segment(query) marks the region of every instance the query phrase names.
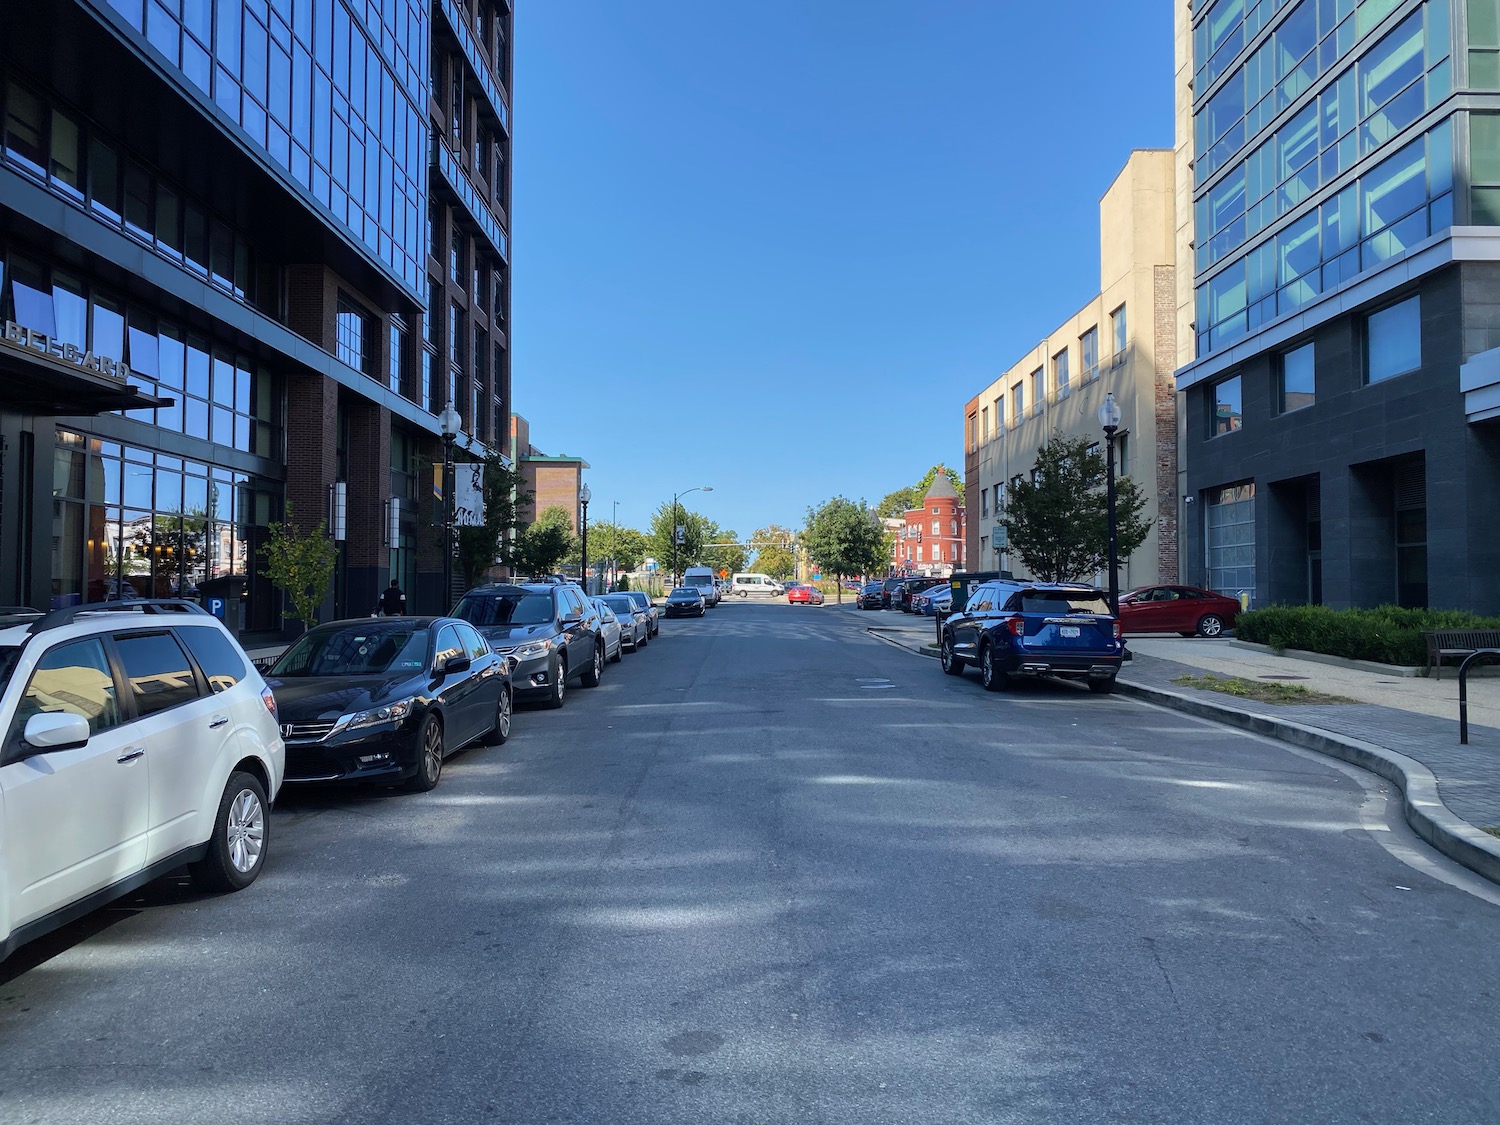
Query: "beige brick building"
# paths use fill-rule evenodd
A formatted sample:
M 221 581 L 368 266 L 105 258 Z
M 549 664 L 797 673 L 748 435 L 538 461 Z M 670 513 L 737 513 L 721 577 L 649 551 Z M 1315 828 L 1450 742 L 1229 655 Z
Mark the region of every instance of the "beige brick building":
M 528 420 L 518 415 L 511 415 L 512 458 L 521 478 L 517 517 L 522 526 L 533 522 L 538 514 L 551 507 L 561 506 L 571 514 L 573 534 L 578 534 L 580 522 L 580 495 L 583 471 L 591 466 L 582 458 L 566 455 L 548 455 L 531 445 Z M 533 495 L 529 503 L 524 499 L 528 493 Z
M 1039 343 L 965 405 L 964 421 L 968 567 L 972 570 L 1007 569 L 1022 577 L 1024 569 L 1006 548 L 999 524 L 1007 481 L 1030 474 L 1040 448 L 1054 431 L 1104 442 L 1096 412 L 1110 391 L 1124 414 L 1116 445 L 1118 472 L 1134 479 L 1146 496 L 1153 527 L 1145 543 L 1120 564 L 1121 590 L 1152 582 L 1177 580 L 1177 436 L 1174 374 L 1178 347 L 1177 224 L 1173 151 L 1136 150 L 1100 202 L 1100 293 L 1040 339 Z

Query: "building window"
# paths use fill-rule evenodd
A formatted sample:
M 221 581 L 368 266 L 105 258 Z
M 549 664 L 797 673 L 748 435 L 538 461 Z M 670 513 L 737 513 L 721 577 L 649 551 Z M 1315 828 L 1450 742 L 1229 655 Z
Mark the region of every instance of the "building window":
M 977 416 L 972 414 L 968 416 L 968 424 L 969 448 L 971 451 L 978 448 L 978 421 Z
M 365 374 L 371 373 L 372 348 L 370 347 L 369 318 L 352 300 L 341 293 L 338 298 L 336 320 L 337 358 L 350 367 Z
M 1314 344 L 1308 344 L 1283 354 L 1280 359 L 1278 394 L 1278 408 L 1281 413 L 1293 411 L 1312 405 L 1315 401 Z
M 1005 398 L 1003 394 L 994 400 L 994 414 L 995 430 L 997 437 L 1002 436 L 1005 428 Z
M 1122 361 L 1128 337 L 1126 307 L 1122 304 L 1110 314 L 1111 336 L 1113 355 L 1113 363 L 1117 364 Z
M 1081 360 L 1080 379 L 1086 383 L 1093 380 L 1098 375 L 1098 330 L 1096 325 L 1087 330 L 1079 339 Z
M 449 327 L 450 361 L 454 366 L 463 366 L 467 329 L 465 314 L 456 303 L 450 305 L 450 323 Z
M 934 519 L 931 524 L 931 533 L 936 536 L 941 534 L 940 529 L 940 520 Z
M 1024 383 L 1019 382 L 1012 387 L 1014 424 L 1019 424 L 1025 415 L 1025 387 Z
M 398 317 L 391 317 L 389 333 L 388 382 L 389 389 L 399 394 L 404 391 L 405 333 L 404 322 Z
M 1254 594 L 1255 573 L 1254 483 L 1245 483 L 1221 489 L 1207 497 L 1205 530 L 1206 566 L 1206 582 L 1210 589 L 1231 597 Z
M 450 278 L 455 285 L 463 288 L 468 280 L 465 275 L 464 237 L 462 232 L 455 226 L 450 232 L 449 260 L 450 270 Z
M 1370 314 L 1366 321 L 1366 361 L 1367 383 L 1374 383 L 1418 369 L 1421 365 L 1420 297 L 1414 296 L 1404 301 Z
M 1043 368 L 1038 368 L 1031 374 L 1031 389 L 1032 413 L 1040 414 L 1045 395 L 1045 376 Z
M 991 437 L 989 408 L 985 407 L 981 409 L 981 430 L 983 441 L 987 443 Z
M 981 488 L 981 517 L 986 518 L 989 514 L 989 488 Z
M 1115 439 L 1116 449 L 1117 473 L 1122 476 L 1129 475 L 1128 460 L 1128 434 L 1122 432 L 1117 434 Z
M 1069 360 L 1068 353 L 1066 349 L 1053 356 L 1054 382 L 1057 398 L 1061 400 L 1066 398 L 1070 395 L 1069 376 Z
M 1237 375 L 1221 381 L 1212 388 L 1210 427 L 1210 436 L 1218 436 L 1239 430 L 1242 424 L 1242 402 L 1241 377 Z

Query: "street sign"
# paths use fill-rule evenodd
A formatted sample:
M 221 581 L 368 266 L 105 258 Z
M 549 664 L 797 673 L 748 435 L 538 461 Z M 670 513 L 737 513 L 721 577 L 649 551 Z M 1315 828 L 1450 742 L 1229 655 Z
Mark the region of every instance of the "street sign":
M 729 574 L 729 570 L 720 568 L 719 575 L 722 578 L 727 578 Z

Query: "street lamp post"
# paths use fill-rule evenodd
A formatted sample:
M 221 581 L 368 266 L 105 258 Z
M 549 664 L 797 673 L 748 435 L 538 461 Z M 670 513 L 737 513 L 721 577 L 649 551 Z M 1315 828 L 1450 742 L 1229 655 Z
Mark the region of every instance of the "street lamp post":
M 618 501 L 612 501 L 612 538 L 610 563 L 611 581 L 611 587 L 618 586 L 618 552 L 619 548 L 618 535 Z
M 438 419 L 444 452 L 443 461 L 442 501 L 443 507 L 443 591 L 440 612 L 445 614 L 450 610 L 453 594 L 453 522 L 454 518 L 453 491 L 453 446 L 462 424 L 461 416 L 450 406 L 443 410 Z
M 678 501 L 680 497 L 696 491 L 713 492 L 712 486 L 698 486 L 679 493 L 674 494 L 672 508 L 672 523 L 671 532 L 673 551 L 672 567 L 673 581 L 672 586 L 676 587 L 679 583 L 678 574 L 678 546 L 677 523 Z
M 587 544 L 588 522 L 588 508 L 591 498 L 591 490 L 585 482 L 582 486 L 579 494 L 582 508 L 581 529 L 581 578 L 585 594 L 589 594 L 588 575 L 588 555 Z
M 1111 613 L 1118 615 L 1119 590 L 1118 585 L 1118 550 L 1114 438 L 1122 420 L 1122 413 L 1111 392 L 1107 393 L 1104 403 L 1099 407 L 1098 418 L 1106 436 L 1107 457 L 1106 462 L 1106 490 L 1108 530 L 1109 603 Z

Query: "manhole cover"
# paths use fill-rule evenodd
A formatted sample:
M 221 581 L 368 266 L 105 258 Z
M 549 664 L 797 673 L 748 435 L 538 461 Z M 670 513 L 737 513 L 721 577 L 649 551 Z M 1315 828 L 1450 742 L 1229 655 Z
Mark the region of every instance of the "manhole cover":
M 1308 677 L 1286 674 L 1263 674 L 1257 678 L 1276 680 L 1306 680 Z

